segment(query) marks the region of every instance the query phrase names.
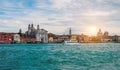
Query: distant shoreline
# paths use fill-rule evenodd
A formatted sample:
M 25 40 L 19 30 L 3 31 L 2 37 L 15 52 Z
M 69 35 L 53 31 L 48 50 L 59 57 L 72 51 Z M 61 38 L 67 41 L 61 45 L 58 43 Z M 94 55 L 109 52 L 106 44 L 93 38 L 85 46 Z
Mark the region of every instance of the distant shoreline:
M 65 44 L 63 43 L 0 43 L 1 44 Z M 109 43 L 107 44 L 112 43 L 118 43 L 116 42 L 105 42 L 107 43 L 99 42 L 90 42 L 86 43 L 78 43 L 81 44 L 106 44 Z

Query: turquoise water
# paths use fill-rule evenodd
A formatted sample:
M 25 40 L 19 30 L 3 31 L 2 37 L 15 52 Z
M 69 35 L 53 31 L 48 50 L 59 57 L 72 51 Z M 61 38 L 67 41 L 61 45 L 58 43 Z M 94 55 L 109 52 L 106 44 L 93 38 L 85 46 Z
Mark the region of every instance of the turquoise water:
M 8 44 L 4 45 L 5 44 L 0 45 L 0 70 L 120 70 L 120 44 L 116 44 L 113 43 L 109 44 L 89 44 L 71 45 L 53 44 L 14 44 L 16 45 L 12 44 L 13 45 Z

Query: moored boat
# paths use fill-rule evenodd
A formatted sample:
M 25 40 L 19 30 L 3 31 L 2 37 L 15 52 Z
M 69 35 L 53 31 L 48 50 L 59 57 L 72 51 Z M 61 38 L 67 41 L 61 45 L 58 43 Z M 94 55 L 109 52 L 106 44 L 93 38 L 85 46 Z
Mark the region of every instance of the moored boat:
M 68 40 L 69 41 L 64 41 L 64 44 L 69 45 L 75 45 L 80 44 L 76 41 Z

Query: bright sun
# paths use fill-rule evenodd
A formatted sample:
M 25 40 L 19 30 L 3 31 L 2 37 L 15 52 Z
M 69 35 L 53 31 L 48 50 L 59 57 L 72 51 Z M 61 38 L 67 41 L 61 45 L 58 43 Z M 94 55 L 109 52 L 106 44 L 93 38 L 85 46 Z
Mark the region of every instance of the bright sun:
M 89 26 L 89 31 L 90 35 L 96 35 L 97 31 L 97 27 L 95 26 L 91 26 L 90 28 Z

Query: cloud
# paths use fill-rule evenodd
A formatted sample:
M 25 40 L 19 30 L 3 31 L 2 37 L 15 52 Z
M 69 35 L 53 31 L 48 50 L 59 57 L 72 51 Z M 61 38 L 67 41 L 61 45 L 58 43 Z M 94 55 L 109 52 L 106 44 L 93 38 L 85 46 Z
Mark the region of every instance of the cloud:
M 0 20 L 0 25 L 1 27 L 0 28 L 1 32 L 19 32 L 17 31 L 21 28 L 25 29 L 26 25 L 24 24 L 25 23 L 18 20 Z
M 120 0 L 19 0 L 21 1 L 16 0 L 10 1 L 12 0 L 2 0 L 0 3 L 0 26 L 2 26 L 5 28 L 0 28 L 0 30 L 5 31 L 13 31 L 15 32 L 21 28 L 22 26 L 24 33 L 27 29 L 27 25 L 33 23 L 34 23 L 35 27 L 38 24 L 40 24 L 40 27 L 43 28 L 47 29 L 50 33 L 51 32 L 58 34 L 66 33 L 67 30 L 65 30 L 71 26 L 74 32 L 72 33 L 78 34 L 83 32 L 87 33 L 86 28 L 90 28 L 87 26 L 96 26 L 105 30 L 109 30 L 111 29 L 116 31 L 111 31 L 111 33 L 118 33 L 119 31 L 117 30 L 120 22 L 120 13 L 119 15 L 120 8 L 119 10 L 120 4 Z

